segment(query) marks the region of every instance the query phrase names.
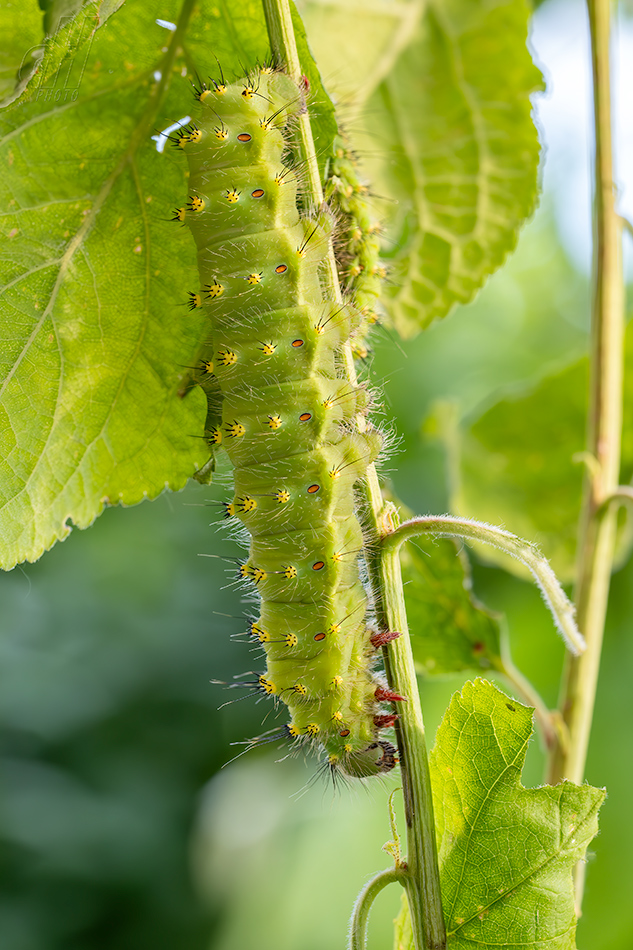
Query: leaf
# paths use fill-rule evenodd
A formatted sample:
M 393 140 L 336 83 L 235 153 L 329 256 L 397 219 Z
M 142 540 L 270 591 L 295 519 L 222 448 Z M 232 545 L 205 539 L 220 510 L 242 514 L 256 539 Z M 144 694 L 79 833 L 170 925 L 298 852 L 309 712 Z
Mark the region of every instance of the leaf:
M 24 66 L 32 60 L 34 50 L 39 50 L 42 37 L 42 14 L 35 3 L 19 4 L 8 1 L 0 3 L 0 21 L 2 25 L 2 42 L 0 46 L 0 102 L 14 90 Z
M 470 572 L 468 560 L 460 545 L 450 539 L 421 540 L 408 544 L 401 555 L 407 615 L 409 620 L 412 648 L 417 672 L 427 675 L 443 675 L 466 670 L 495 670 L 503 672 L 500 618 L 477 601 L 472 594 Z
M 478 679 L 455 694 L 440 726 L 431 758 L 431 767 L 442 892 L 449 950 L 510 947 L 526 950 L 574 950 L 576 925 L 572 870 L 597 832 L 597 814 L 606 791 L 565 781 L 558 785 L 527 789 L 519 783 L 531 732 L 531 710 L 510 699 L 488 682 Z M 401 941 L 407 938 L 406 922 L 399 921 L 397 932 Z M 407 950 L 413 943 L 400 943 Z
M 344 105 L 346 123 L 351 124 L 350 114 L 355 120 L 358 111 L 391 69 L 401 49 L 406 45 L 423 4 L 420 0 L 408 0 L 404 3 L 395 4 L 385 0 L 369 5 L 363 0 L 330 0 L 326 3 L 316 0 L 301 0 L 300 9 L 310 42 L 321 72 L 327 79 L 328 88 L 336 100 Z
M 198 388 L 179 396 L 181 377 L 194 362 L 207 333 L 202 318 L 185 310 L 187 290 L 198 286 L 195 247 L 189 232 L 170 221 L 173 207 L 186 199 L 185 158 L 158 151 L 152 137 L 193 108 L 188 83 L 180 76 L 186 64 L 179 51 L 186 35 L 187 59 L 203 75 L 218 68 L 209 55 L 209 38 L 228 75 L 238 74 L 270 54 L 261 6 L 254 0 L 223 17 L 216 6 L 197 9 L 188 21 L 192 5 L 169 0 L 161 8 L 161 17 L 176 24 L 183 10 L 177 33 L 158 25 L 148 4 L 129 2 L 99 29 L 74 60 L 69 59 L 48 85 L 62 95 L 35 97 L 0 113 L 0 200 L 6 209 L 1 226 L 6 249 L 0 268 L 0 325 L 2 333 L 0 407 L 0 506 L 2 510 L 0 565 L 6 569 L 25 559 L 34 560 L 69 531 L 68 522 L 86 528 L 107 504 L 132 504 L 159 494 L 166 486 L 177 491 L 210 457 L 204 441 L 205 398 Z M 314 69 L 311 74 L 314 94 L 319 95 L 321 142 L 325 144 L 332 121 Z M 47 75 L 49 46 L 39 76 Z M 79 61 L 80 83 L 74 86 Z
M 307 101 L 311 116 L 311 125 L 314 138 L 316 154 L 322 180 L 324 180 L 327 162 L 333 152 L 334 139 L 338 134 L 338 127 L 333 103 L 323 85 L 320 75 L 309 48 L 303 24 L 294 4 L 291 4 L 293 23 L 300 62 L 309 86 Z
M 568 581 L 574 578 L 577 517 L 581 502 L 583 467 L 578 458 L 585 445 L 588 380 L 588 359 L 583 358 L 557 375 L 549 377 L 527 394 L 509 397 L 499 402 L 456 436 L 459 444 L 456 451 L 454 439 L 451 454 L 455 470 L 451 480 L 456 487 L 451 502 L 451 508 L 463 515 L 505 526 L 509 530 L 538 544 L 560 578 Z M 633 473 L 633 437 L 625 426 L 622 448 L 622 479 L 627 482 Z M 633 411 L 633 373 L 626 372 L 624 387 L 624 417 L 628 419 Z M 522 573 L 515 563 L 491 549 L 481 550 L 482 557 L 517 573 Z M 630 328 L 626 336 L 626 363 L 633 366 L 633 332 Z M 629 533 L 621 531 L 619 557 L 628 550 Z
M 195 286 L 196 276 L 189 236 L 168 222 L 168 209 L 182 193 L 182 175 L 175 163 L 156 151 L 152 138 L 163 89 L 151 77 L 158 65 L 168 66 L 168 55 L 159 51 L 171 34 L 155 24 L 150 28 L 140 5 L 129 4 L 95 36 L 77 97 L 51 104 L 39 99 L 0 114 L 0 159 L 7 172 L 0 185 L 5 213 L 2 222 L 6 249 L 3 262 L 1 407 L 2 457 L 0 501 L 2 508 L 2 566 L 9 567 L 23 559 L 33 560 L 68 530 L 68 520 L 85 528 L 108 503 L 133 503 L 160 493 L 166 485 L 178 490 L 208 456 L 202 440 L 191 437 L 203 431 L 204 399 L 197 390 L 181 400 L 177 395 L 179 378 L 195 356 L 201 334 L 200 322 L 186 318 L 173 289 Z
M 83 70 L 95 33 L 122 4 L 125 0 L 96 0 L 88 3 L 74 16 L 60 11 L 57 17 L 52 9 L 44 14 L 44 28 L 56 30 L 43 38 L 38 46 L 29 51 L 33 54 L 30 60 L 23 60 L 19 81 L 15 88 L 0 105 L 4 107 L 10 104 L 36 99 L 46 102 L 65 100 L 76 90 L 81 82 Z M 69 10 L 80 7 L 82 3 L 68 3 Z M 66 64 L 67 69 L 60 71 L 61 64 Z M 83 56 L 72 57 L 83 50 Z
M 385 156 L 375 171 L 374 191 L 397 199 L 397 212 L 393 227 L 394 247 L 386 305 L 399 331 L 411 337 L 435 319 L 444 317 L 456 303 L 467 303 L 515 246 L 519 229 L 535 208 L 539 151 L 537 133 L 530 117 L 530 94 L 542 88 L 541 74 L 532 63 L 525 44 L 530 10 L 525 0 L 430 0 L 410 41 L 366 107 L 371 120 L 369 148 Z

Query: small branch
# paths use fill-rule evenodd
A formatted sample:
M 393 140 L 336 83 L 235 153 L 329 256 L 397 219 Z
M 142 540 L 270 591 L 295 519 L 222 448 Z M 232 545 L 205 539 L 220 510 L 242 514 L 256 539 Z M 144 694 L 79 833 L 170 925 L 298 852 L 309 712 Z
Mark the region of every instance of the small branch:
M 473 520 L 447 516 L 424 516 L 405 522 L 394 531 L 383 538 L 382 545 L 385 550 L 398 550 L 402 543 L 420 534 L 428 534 L 438 537 L 459 537 L 492 545 L 522 562 L 531 572 L 553 617 L 556 626 L 570 651 L 577 655 L 584 651 L 585 644 L 574 620 L 574 607 L 567 597 L 548 562 L 532 544 L 503 529 Z
M 348 950 L 365 950 L 366 944 L 366 935 L 368 919 L 371 907 L 378 894 L 388 885 L 395 882 L 403 883 L 404 873 L 400 870 L 392 868 L 379 873 L 367 883 L 360 893 L 355 903 L 350 923 Z
M 617 503 L 633 503 L 633 486 L 625 485 L 620 485 L 610 494 L 605 498 L 602 505 L 601 512 L 604 514 L 609 507 Z

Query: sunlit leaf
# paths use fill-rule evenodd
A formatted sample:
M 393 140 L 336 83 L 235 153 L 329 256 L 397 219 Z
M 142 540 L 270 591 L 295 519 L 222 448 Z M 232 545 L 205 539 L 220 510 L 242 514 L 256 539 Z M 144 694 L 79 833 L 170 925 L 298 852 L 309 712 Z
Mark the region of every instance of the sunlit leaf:
M 507 697 L 488 682 L 478 679 L 455 694 L 439 729 L 431 759 L 433 790 L 443 903 L 449 950 L 480 948 L 519 947 L 523 950 L 574 950 L 576 925 L 572 870 L 597 832 L 597 814 L 606 793 L 602 790 L 565 781 L 557 785 L 527 789 L 519 782 L 531 733 L 532 710 Z M 397 947 L 404 950 L 414 947 L 403 912 L 396 928 Z
M 125 0 L 97 0 L 83 4 L 69 0 L 67 3 L 45 4 L 46 10 L 40 22 L 44 29 L 50 32 L 35 46 L 22 59 L 18 83 L 0 105 L 36 99 L 47 104 L 67 102 L 78 92 L 89 55 L 92 42 L 97 31 L 122 4 Z
M 400 332 L 410 337 L 434 319 L 445 316 L 454 304 L 469 302 L 488 276 L 500 266 L 517 241 L 518 230 L 534 209 L 537 191 L 538 137 L 530 116 L 530 94 L 542 87 L 541 77 L 525 47 L 529 9 L 524 0 L 449 0 L 443 3 L 430 0 L 410 41 L 367 105 L 372 150 L 382 157 L 380 164 L 372 163 L 376 173 L 375 192 L 397 198 L 393 254 L 387 308 Z
M 424 0 L 410 0 L 397 4 L 384 0 L 368 4 L 360 0 L 328 0 L 327 4 L 318 0 L 298 0 L 298 6 L 305 25 L 310 43 L 328 88 L 341 104 L 345 120 L 349 121 L 350 115 L 354 117 L 382 80 L 390 71 L 402 48 L 406 46 L 422 9 Z
M 0 102 L 13 93 L 23 72 L 30 72 L 33 64 L 33 55 L 36 51 L 41 56 L 42 24 L 42 13 L 35 2 L 24 4 L 1 0 L 0 5 L 0 19 L 2 26 L 2 40 L 0 44 Z
M 179 395 L 180 380 L 194 362 L 206 332 L 201 318 L 186 311 L 187 291 L 198 286 L 194 244 L 188 231 L 168 219 L 186 196 L 186 163 L 170 149 L 157 151 L 156 133 L 195 108 L 186 73 L 216 74 L 219 66 L 209 53 L 211 45 L 227 75 L 236 75 L 270 57 L 261 5 L 253 0 L 222 18 L 217 7 L 195 8 L 169 0 L 159 10 L 167 26 L 155 22 L 152 9 L 141 2 L 128 2 L 85 42 L 74 59 L 69 56 L 48 84 L 55 94 L 44 96 L 46 68 L 38 72 L 41 90 L 28 101 L 0 113 L 1 203 L 6 210 L 1 225 L 5 251 L 1 267 L 0 327 L 2 332 L 0 410 L 1 455 L 0 486 L 2 567 L 37 558 L 74 524 L 85 528 L 108 503 L 132 504 L 170 488 L 178 490 L 210 457 L 204 441 L 205 399 L 198 389 Z M 306 66 L 320 104 L 317 130 L 323 150 L 332 131 L 332 114 L 314 68 Z

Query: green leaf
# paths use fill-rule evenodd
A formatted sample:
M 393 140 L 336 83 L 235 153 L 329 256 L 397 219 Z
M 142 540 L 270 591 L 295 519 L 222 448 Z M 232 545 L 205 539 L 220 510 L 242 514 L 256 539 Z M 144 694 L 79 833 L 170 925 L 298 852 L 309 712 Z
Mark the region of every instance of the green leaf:
M 0 225 L 6 250 L 0 268 L 0 325 L 2 333 L 0 407 L 0 506 L 2 510 L 0 565 L 6 569 L 25 559 L 33 560 L 69 531 L 68 522 L 86 528 L 108 503 L 134 504 L 167 488 L 179 490 L 210 456 L 203 438 L 206 400 L 198 388 L 181 395 L 183 374 L 194 364 L 206 333 L 203 319 L 185 308 L 187 291 L 198 286 L 195 247 L 188 231 L 169 221 L 173 208 L 186 198 L 185 158 L 156 150 L 155 132 L 192 111 L 193 101 L 183 72 L 217 73 L 217 65 L 208 52 L 211 45 L 228 76 L 265 61 L 270 52 L 261 5 L 254 0 L 222 15 L 218 7 L 165 0 L 160 17 L 179 25 L 177 33 L 157 25 L 151 5 L 129 1 L 70 57 L 81 17 L 94 16 L 95 5 L 86 8 L 48 44 L 38 75 L 39 88 L 54 90 L 54 95 L 39 94 L 0 113 L 1 204 L 7 210 Z M 321 146 L 332 133 L 332 109 L 312 67 L 310 85 L 319 102 Z M 63 67 L 42 85 L 55 63 L 65 58 Z
M 10 104 L 36 99 L 46 103 L 68 101 L 79 87 L 92 41 L 97 31 L 122 4 L 125 0 L 96 0 L 88 3 L 74 16 L 69 12 L 76 8 L 81 8 L 81 3 L 68 3 L 66 11 L 60 8 L 58 15 L 53 9 L 48 9 L 44 16 L 44 25 L 47 30 L 56 30 L 44 38 L 39 46 L 31 50 L 31 57 L 24 60 L 20 72 L 18 84 L 0 105 L 4 107 Z M 64 63 L 67 69 L 59 70 Z
M 441 675 L 468 670 L 496 670 L 503 673 L 500 618 L 477 601 L 472 594 L 469 562 L 460 545 L 450 539 L 418 540 L 405 546 L 401 556 L 407 614 L 409 622 L 413 653 L 417 671 L 426 675 Z
M 606 792 L 587 785 L 577 786 L 569 782 L 527 790 L 521 785 L 520 778 L 531 733 L 532 710 L 512 700 L 486 681 L 477 680 L 456 693 L 438 730 L 435 747 L 430 755 L 443 902 L 449 950 L 510 947 L 526 950 L 574 950 L 576 925 L 571 871 L 597 832 L 597 814 Z M 396 931 L 401 942 L 407 938 L 406 922 L 400 920 Z M 411 941 L 400 943 L 402 950 L 412 947 Z
M 379 149 L 383 159 L 375 171 L 374 191 L 397 199 L 391 278 L 386 306 L 399 331 L 410 337 L 437 318 L 445 316 L 455 304 L 469 302 L 484 282 L 503 262 L 516 243 L 519 229 L 534 208 L 537 195 L 538 137 L 530 116 L 530 94 L 542 88 L 541 75 L 533 64 L 525 45 L 530 10 L 524 0 L 430 0 L 409 43 L 368 104 L 370 149 Z
M 584 358 L 557 375 L 547 378 L 527 394 L 509 397 L 496 404 L 457 436 L 458 446 L 453 436 L 450 454 L 454 467 L 452 482 L 456 487 L 450 506 L 462 515 L 502 525 L 509 530 L 538 544 L 560 578 L 568 581 L 574 578 L 577 517 L 581 502 L 583 467 L 578 457 L 585 445 L 588 380 L 588 359 Z M 625 428 L 622 450 L 622 480 L 627 482 L 633 473 L 633 438 Z M 520 566 L 494 551 L 481 548 L 481 556 L 522 575 Z M 624 417 L 628 419 L 633 411 L 633 374 L 628 371 L 625 375 Z M 626 336 L 626 364 L 633 366 L 633 331 L 629 329 Z M 621 532 L 619 557 L 626 553 L 629 541 L 628 532 Z
M 336 100 L 344 105 L 346 123 L 351 123 L 350 115 L 355 119 L 359 110 L 391 69 L 401 50 L 407 43 L 423 4 L 422 0 L 410 0 L 397 4 L 384 0 L 371 4 L 358 0 L 300 0 L 299 7 L 315 57 L 322 75 L 326 76 L 328 88 Z
M 129 4 L 99 30 L 93 41 L 77 98 L 50 103 L 38 99 L 0 114 L 0 153 L 6 173 L 1 182 L 5 252 L 2 268 L 2 350 L 0 503 L 2 507 L 2 566 L 35 559 L 57 539 L 67 534 L 70 519 L 81 528 L 90 524 L 107 503 L 131 504 L 160 493 L 167 486 L 178 490 L 209 455 L 201 439 L 205 401 L 200 391 L 178 398 L 179 377 L 195 357 L 202 332 L 199 319 L 188 318 L 181 298 L 197 281 L 191 237 L 168 221 L 169 209 L 183 193 L 182 172 L 170 156 L 157 153 L 152 137 L 169 74 L 169 54 L 160 51 L 173 34 L 148 21 L 140 4 Z M 153 81 L 153 70 L 164 68 L 163 84 Z
M 2 27 L 2 41 L 0 45 L 0 103 L 13 92 L 22 72 L 30 72 L 34 51 L 41 55 L 42 27 L 42 14 L 34 0 L 28 3 L 11 2 L 11 0 L 0 0 L 0 23 Z
M 323 85 L 320 74 L 309 47 L 304 26 L 294 4 L 291 4 L 292 17 L 299 57 L 308 88 L 307 99 L 311 117 L 311 123 L 318 163 L 322 180 L 324 180 L 328 160 L 333 153 L 333 142 L 339 131 L 333 103 Z

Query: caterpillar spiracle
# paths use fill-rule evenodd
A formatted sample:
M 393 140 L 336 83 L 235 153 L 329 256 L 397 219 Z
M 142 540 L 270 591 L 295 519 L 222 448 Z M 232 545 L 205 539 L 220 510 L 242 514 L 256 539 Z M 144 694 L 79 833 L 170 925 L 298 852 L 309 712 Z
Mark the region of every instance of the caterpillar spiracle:
M 367 621 L 368 603 L 358 564 L 364 536 L 353 503 L 355 486 L 380 451 L 382 439 L 376 430 L 360 431 L 355 419 L 369 406 L 365 388 L 351 384 L 342 371 L 341 348 L 366 318 L 356 307 L 327 299 L 319 275 L 328 250 L 328 221 L 300 215 L 297 204 L 298 174 L 284 162 L 285 130 L 292 117 L 304 108 L 303 95 L 291 79 L 279 70 L 264 69 L 236 83 L 214 82 L 198 90 L 199 108 L 195 123 L 178 133 L 175 144 L 188 156 L 189 200 L 174 216 L 189 225 L 197 246 L 201 289 L 192 295 L 192 306 L 203 307 L 209 319 L 209 333 L 202 360 L 203 374 L 221 393 L 221 414 L 208 435 L 211 445 L 224 447 L 234 468 L 234 497 L 226 505 L 227 514 L 240 520 L 251 535 L 250 554 L 240 573 L 255 585 L 261 599 L 260 615 L 249 631 L 266 653 L 267 669 L 256 677 L 254 687 L 287 705 L 291 719 L 282 730 L 297 744 L 308 743 L 325 750 L 329 767 L 359 778 L 389 771 L 396 764 L 396 749 L 378 733 L 398 718 L 381 710 L 380 702 L 398 700 L 371 671 L 378 641 Z

